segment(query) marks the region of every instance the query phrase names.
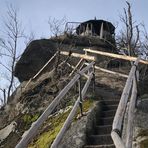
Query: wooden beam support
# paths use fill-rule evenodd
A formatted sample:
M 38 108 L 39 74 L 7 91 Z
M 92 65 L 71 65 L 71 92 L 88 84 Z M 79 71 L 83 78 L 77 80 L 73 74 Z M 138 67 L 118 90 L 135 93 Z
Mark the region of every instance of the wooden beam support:
M 128 75 L 117 72 L 116 72 L 109 70 L 96 66 L 95 65 L 95 69 L 108 73 L 113 74 L 117 76 L 122 76 L 120 77 L 128 78 Z M 84 63 L 87 65 L 88 65 L 88 63 Z
M 45 68 L 46 66 L 47 68 L 47 66 L 55 57 L 58 53 L 58 50 L 46 63 L 33 77 L 32 79 L 31 77 L 25 86 L 24 89 L 26 89 L 26 88 L 30 83 L 30 82 L 36 78 Z
M 75 72 L 76 71 L 75 67 L 72 65 L 68 63 L 65 63 L 74 70 L 75 68 Z M 89 76 L 88 75 L 84 73 L 83 75 L 88 79 Z M 70 73 L 69 76 L 72 76 L 70 74 L 72 73 Z M 81 70 L 80 68 L 79 71 Z
M 57 148 L 57 147 L 62 139 L 64 134 L 71 124 L 72 121 L 74 116 L 75 116 L 78 106 L 79 108 L 80 97 L 78 97 L 77 101 L 76 101 L 74 106 L 73 107 L 73 108 L 70 113 L 65 122 L 59 133 L 51 146 L 51 148 Z M 88 79 L 83 88 L 82 92 L 81 96 L 82 94 L 82 99 L 83 99 L 90 84 L 91 80 L 93 77 L 93 73 L 91 73 Z
M 126 135 L 126 148 L 132 148 L 133 136 L 133 124 L 135 115 L 134 113 L 136 104 L 137 94 L 137 88 L 136 79 L 134 75 L 133 82 L 132 93 L 131 95 L 129 107 L 128 116 L 127 128 Z
M 83 50 L 88 52 L 97 54 L 110 57 L 115 58 L 126 60 L 131 61 L 136 61 L 137 57 L 133 57 L 129 56 L 116 54 L 107 52 L 93 50 L 91 49 L 83 49 Z M 143 64 L 148 64 L 148 61 L 146 60 L 141 60 L 141 58 L 139 62 Z
M 71 73 L 68 75 L 70 76 L 75 72 L 78 67 L 82 62 L 84 59 L 81 58 L 79 62 L 77 64 L 73 69 Z
M 83 54 L 76 53 L 72 53 L 71 56 L 84 59 L 94 61 L 96 60 L 94 56 L 90 56 Z M 70 52 L 65 51 L 61 51 L 60 54 L 65 55 L 67 55 L 68 57 L 69 53 Z
M 76 74 L 71 80 L 61 91 L 56 97 L 50 104 L 42 114 L 37 120 L 37 121 L 34 122 L 31 127 L 27 132 L 27 134 L 24 134 L 26 135 L 22 137 L 21 141 L 17 144 L 15 148 L 23 148 L 27 147 L 28 144 L 36 134 L 39 128 L 44 122 L 53 111 L 57 105 L 58 105 L 61 100 L 66 94 L 70 89 L 77 81 L 80 77 L 80 75 L 82 75 L 91 68 L 94 64 L 94 62 L 91 62 L 91 63 L 80 71 L 79 70 L 79 74 Z

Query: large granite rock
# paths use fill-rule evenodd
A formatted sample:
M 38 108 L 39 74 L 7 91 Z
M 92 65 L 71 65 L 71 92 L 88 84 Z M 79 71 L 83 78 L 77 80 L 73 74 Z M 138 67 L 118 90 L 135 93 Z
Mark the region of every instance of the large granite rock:
M 73 122 L 73 123 L 66 132 L 61 141 L 58 147 L 59 148 L 80 148 L 84 147 L 84 146 L 87 142 L 87 136 L 88 136 L 93 132 L 92 129 L 92 128 L 96 121 L 96 115 L 99 115 L 101 110 L 101 102 L 96 102 L 94 105 L 89 111 L 87 115 L 87 116 L 82 117 L 81 119 L 76 122 Z
M 140 100 L 137 107 L 137 110 L 135 114 L 134 132 L 133 139 L 134 140 L 133 143 L 133 148 L 147 148 L 148 146 L 148 107 L 147 109 L 148 103 L 148 95 L 144 94 L 146 95 L 144 95 L 140 98 L 142 98 L 141 102 Z
M 43 39 L 39 40 L 36 40 L 32 41 L 29 45 L 25 50 L 20 59 L 17 63 L 15 67 L 15 70 L 14 75 L 18 78 L 20 82 L 27 80 L 34 76 L 42 67 L 53 55 L 56 51 L 56 43 L 53 42 L 47 39 Z
M 148 95 L 146 94 L 142 96 L 141 95 L 141 100 L 138 100 L 137 109 L 136 107 L 135 113 L 133 127 L 134 125 L 133 138 L 133 146 L 131 147 L 136 148 L 148 148 L 148 106 L 147 108 L 148 104 Z M 122 134 L 122 138 L 124 142 L 125 144 L 126 142 L 127 135 L 126 134 L 128 133 L 127 128 L 128 113 L 129 109 L 129 105 L 128 103 L 125 115 L 123 129 Z

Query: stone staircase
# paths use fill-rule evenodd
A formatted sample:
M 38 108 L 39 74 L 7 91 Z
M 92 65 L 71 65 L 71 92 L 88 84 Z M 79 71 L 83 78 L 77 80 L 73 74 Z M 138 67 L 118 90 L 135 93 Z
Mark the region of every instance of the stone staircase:
M 112 124 L 116 110 L 118 106 L 119 100 L 117 99 L 112 99 L 110 100 L 102 100 L 102 109 L 100 119 L 99 117 L 98 121 L 96 120 L 95 126 L 94 124 L 93 134 L 89 135 L 88 134 L 87 144 L 83 147 L 86 148 L 115 148 L 115 147 L 112 140 L 111 136 Z M 113 98 L 113 96 L 109 97 L 112 98 Z

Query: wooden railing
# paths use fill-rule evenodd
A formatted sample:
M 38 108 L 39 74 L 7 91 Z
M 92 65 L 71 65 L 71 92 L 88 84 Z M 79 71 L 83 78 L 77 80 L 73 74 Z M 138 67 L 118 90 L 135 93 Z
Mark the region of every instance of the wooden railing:
M 86 72 L 90 72 L 91 68 L 92 69 L 94 70 L 94 66 L 95 62 L 91 62 L 88 66 L 84 67 L 82 70 L 78 71 L 74 77 L 71 80 L 63 89 L 51 103 L 43 113 L 37 120 L 37 121 L 33 123 L 31 127 L 27 132 L 26 134 L 22 136 L 22 138 L 18 144 L 17 143 L 16 148 L 23 148 L 27 147 L 28 144 L 37 133 L 37 131 L 39 128 L 48 117 L 53 111 L 55 108 L 63 98 L 66 94 L 78 80 L 80 81 L 79 83 L 80 89 L 79 94 L 80 92 L 79 97 L 75 105 L 74 104 L 74 108 L 71 113 L 69 118 L 72 118 L 75 113 L 75 111 L 77 107 L 78 102 L 81 103 L 84 96 L 92 78 L 92 74 L 94 77 L 94 73 L 93 72 L 89 74 L 89 77 L 82 91 L 81 90 L 81 83 L 80 79 Z M 63 130 L 62 128 L 62 134 L 70 123 L 68 118 L 68 123 L 65 123 L 64 128 Z M 58 138 L 58 142 L 56 139 L 56 143 L 58 143 L 61 138 L 61 134 L 59 134 Z
M 41 73 L 49 64 L 57 55 L 59 52 L 57 51 L 45 64 L 33 77 L 29 79 L 29 80 L 26 84 L 24 88 L 25 90 L 27 87 L 30 83 L 30 82 L 40 75 Z
M 140 58 L 137 58 L 137 59 L 132 67 L 127 80 L 118 106 L 113 122 L 111 136 L 113 140 L 116 147 L 117 148 L 132 148 L 133 134 L 133 128 L 134 112 L 136 103 L 137 95 L 137 81 L 139 76 L 137 67 L 140 60 Z M 127 132 L 126 135 L 126 143 L 124 143 L 122 138 L 121 137 L 122 133 L 122 129 L 123 121 L 125 113 L 127 107 L 128 99 L 130 98 L 128 114 Z M 130 93 L 131 91 L 132 89 L 132 93 Z
M 132 57 L 121 55 L 110 53 L 88 49 L 84 49 L 84 51 L 93 53 L 105 56 L 127 60 L 131 61 L 135 61 L 128 76 L 127 75 L 116 72 L 115 72 L 95 66 L 95 62 L 91 62 L 90 64 L 84 62 L 82 66 L 81 64 L 80 70 L 85 63 L 87 66 L 81 70 L 79 71 L 78 72 L 78 68 L 80 65 L 84 60 L 84 59 L 94 61 L 97 59 L 93 56 L 90 56 L 85 54 L 73 53 L 70 55 L 79 58 L 81 58 L 77 65 L 75 67 L 69 64 L 67 64 L 73 68 L 73 71 L 69 74 L 70 78 L 74 73 L 76 70 L 76 74 L 71 80 L 57 96 L 52 102 L 38 119 L 37 121 L 33 123 L 31 127 L 27 132 L 27 133 L 21 140 L 17 145 L 16 148 L 25 148 L 31 140 L 36 134 L 38 129 L 53 111 L 66 94 L 77 81 L 79 81 L 79 96 L 73 108 L 65 122 L 62 128 L 52 145 L 52 148 L 56 148 L 63 136 L 63 135 L 71 123 L 72 120 L 75 114 L 79 104 L 83 103 L 83 99 L 90 83 L 90 82 L 95 75 L 94 71 L 97 69 L 102 71 L 120 76 L 127 78 L 127 81 L 121 97 L 119 105 L 113 122 L 113 129 L 111 135 L 113 140 L 116 147 L 117 148 L 131 148 L 132 142 L 132 133 L 133 131 L 132 126 L 134 114 L 132 113 L 134 112 L 137 95 L 137 83 L 138 75 L 135 75 L 138 73 L 137 66 L 139 62 L 143 63 L 144 64 L 148 64 L 148 61 L 142 60 L 139 57 L 136 61 L 136 57 Z M 128 117 L 128 124 L 127 128 L 128 130 L 126 144 L 124 144 L 121 137 L 123 120 L 129 96 L 130 98 L 131 97 L 130 101 Z M 84 86 L 83 90 L 81 90 L 81 77 L 82 75 L 86 77 L 87 81 Z M 43 65 L 43 69 L 41 69 L 35 77 L 44 69 L 56 55 L 57 53 L 45 64 L 45 67 Z M 69 52 L 62 51 L 60 54 L 65 55 L 69 55 Z M 89 75 L 84 74 L 88 71 Z M 130 93 L 130 92 L 132 88 L 132 92 L 130 97 Z M 82 107 L 81 109 L 81 115 L 82 113 Z M 27 82 L 30 83 L 30 81 Z
M 89 75 L 88 79 L 85 84 L 82 90 L 81 89 L 81 77 L 79 80 L 79 96 L 72 109 L 64 124 L 56 138 L 51 146 L 51 148 L 57 148 L 59 144 L 62 139 L 62 138 L 64 135 L 66 131 L 69 127 L 70 126 L 75 115 L 79 106 L 81 107 L 81 114 L 83 115 L 82 107 L 83 99 L 86 93 L 91 81 L 94 76 L 94 69 Z

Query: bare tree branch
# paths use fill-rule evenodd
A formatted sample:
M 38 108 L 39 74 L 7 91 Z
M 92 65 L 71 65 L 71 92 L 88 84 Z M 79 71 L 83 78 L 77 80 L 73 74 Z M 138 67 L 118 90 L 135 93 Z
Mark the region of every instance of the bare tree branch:
M 64 16 L 63 18 L 59 20 L 54 18 L 52 19 L 50 16 L 48 22 L 49 25 L 50 31 L 52 34 L 52 35 L 56 37 L 64 32 L 64 26 L 66 22 L 66 18 Z
M 5 38 L 3 39 L 1 39 L 0 43 L 1 51 L 2 49 L 1 54 L 5 60 L 6 59 L 10 64 L 10 65 L 5 64 L 7 63 L 0 62 L 0 66 L 1 64 L 9 73 L 9 77 L 5 76 L 5 79 L 9 82 L 8 87 L 9 88 L 4 89 L 3 94 L 4 92 L 5 96 L 3 96 L 5 100 L 9 101 L 11 94 L 12 94 L 15 83 L 14 72 L 15 65 L 18 58 L 18 42 L 19 38 L 23 37 L 24 36 L 23 33 L 21 26 L 21 23 L 18 18 L 18 13 L 16 9 L 10 4 L 7 8 L 7 16 L 5 18 L 4 22 L 4 26 Z M 1 90 L 2 92 L 2 89 Z
M 122 28 L 122 30 L 119 37 L 118 36 L 117 42 L 119 43 L 117 43 L 119 48 L 122 49 L 127 49 L 123 51 L 125 52 L 123 53 L 133 56 L 136 54 L 137 54 L 137 50 L 139 47 L 139 45 L 138 45 L 140 41 L 139 42 L 140 38 L 139 32 L 140 33 L 138 25 L 135 26 L 135 21 L 133 21 L 133 19 L 131 9 L 131 5 L 130 3 L 126 1 L 127 6 L 128 7 L 123 9 L 124 11 L 124 15 L 122 16 L 121 14 L 120 18 L 124 25 L 125 25 L 124 30 Z

